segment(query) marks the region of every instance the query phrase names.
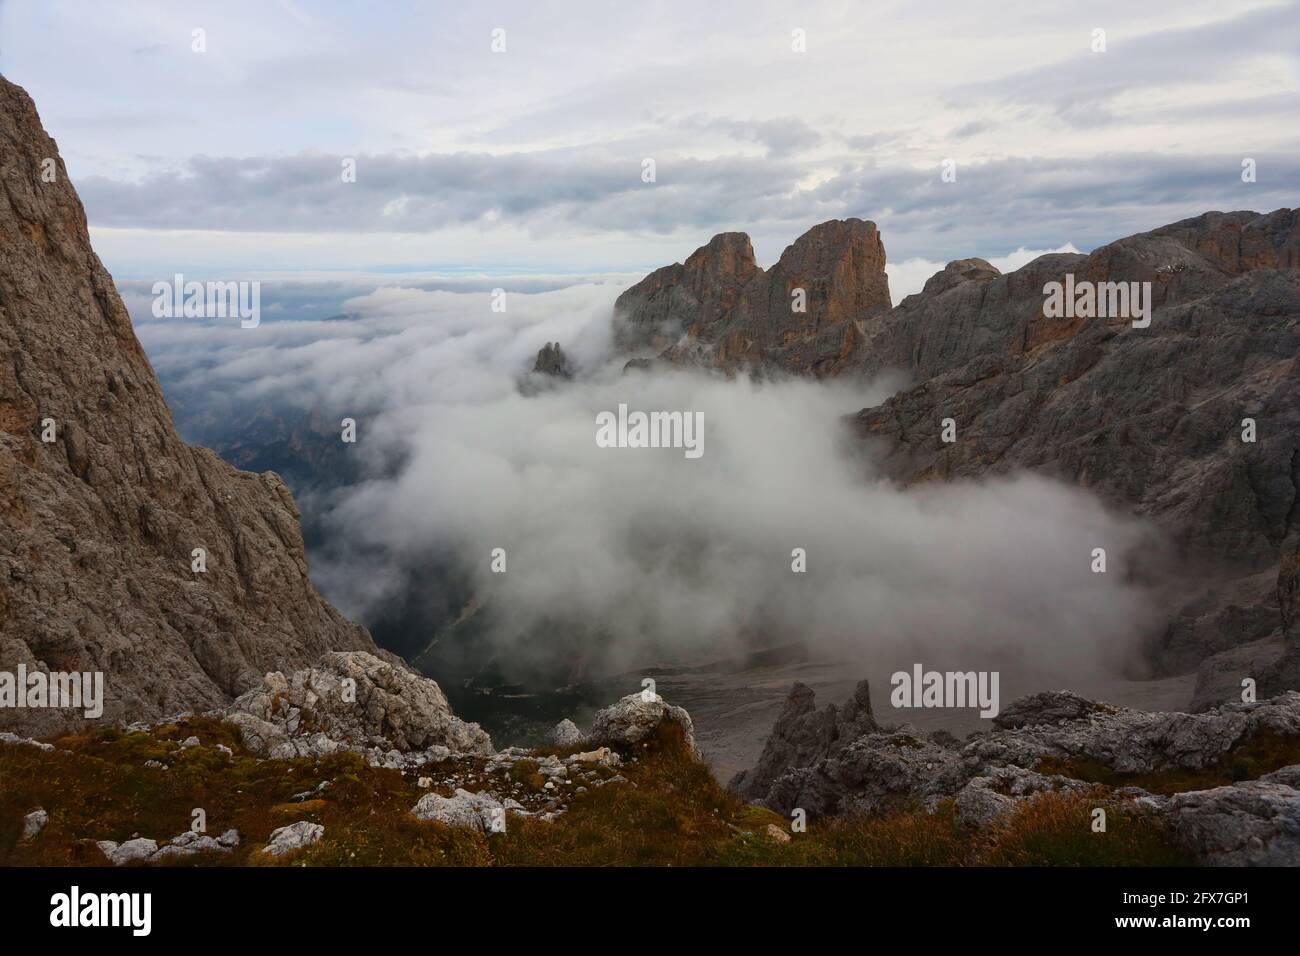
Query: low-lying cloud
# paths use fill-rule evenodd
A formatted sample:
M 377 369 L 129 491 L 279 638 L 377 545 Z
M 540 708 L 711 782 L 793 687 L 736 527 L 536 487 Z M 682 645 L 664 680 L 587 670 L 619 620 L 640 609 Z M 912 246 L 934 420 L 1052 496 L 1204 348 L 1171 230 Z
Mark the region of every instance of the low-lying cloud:
M 441 571 L 455 570 L 485 612 L 486 632 L 503 668 L 525 672 L 578 660 L 590 670 L 628 667 L 644 661 L 719 656 L 756 644 L 804 642 L 828 654 L 861 658 L 905 652 L 926 663 L 947 660 L 969 666 L 1012 665 L 1047 677 L 1097 673 L 1125 662 L 1151 619 L 1148 597 L 1125 573 L 1123 556 L 1141 542 L 1146 529 L 1107 511 L 1087 493 L 1033 476 L 900 489 L 876 474 L 866 450 L 849 436 L 843 416 L 888 397 L 898 381 L 755 382 L 691 372 L 627 373 L 609 351 L 610 313 L 617 285 L 585 284 L 545 293 L 508 295 L 506 312 L 493 312 L 491 294 L 384 287 L 345 302 L 345 316 L 324 322 L 268 320 L 252 331 L 230 324 L 139 323 L 150 356 L 191 394 L 238 394 L 254 402 L 356 415 L 364 480 L 341 491 L 304 500 L 327 531 L 328 545 L 313 556 L 316 582 L 347 613 L 370 622 L 420 587 L 442 594 Z M 702 412 L 706 454 L 693 460 L 672 448 L 598 448 L 595 417 L 624 403 L 636 409 Z M 579 370 L 575 381 L 520 390 L 537 348 L 559 340 Z M 1107 574 L 1091 572 L 1092 551 L 1100 546 L 1110 556 Z M 505 549 L 506 573 L 491 571 L 493 549 Z M 793 550 L 806 553 L 807 573 L 792 572 Z

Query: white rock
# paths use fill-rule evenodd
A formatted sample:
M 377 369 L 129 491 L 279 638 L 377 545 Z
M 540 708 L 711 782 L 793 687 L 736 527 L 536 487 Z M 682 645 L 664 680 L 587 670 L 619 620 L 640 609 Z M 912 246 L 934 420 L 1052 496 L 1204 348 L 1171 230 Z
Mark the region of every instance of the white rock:
M 454 827 L 468 827 L 485 833 L 491 831 L 495 821 L 500 820 L 500 815 L 507 807 L 487 793 L 472 793 L 458 788 L 451 798 L 432 793 L 422 796 L 411 812 L 419 819 L 435 821 Z
M 168 845 L 162 847 L 153 855 L 152 860 L 157 861 L 172 858 L 182 858 L 192 856 L 202 852 L 230 852 L 230 848 L 222 844 L 217 840 L 209 836 L 189 831 L 176 836 Z
M 267 845 L 262 852 L 278 856 L 315 844 L 323 837 L 324 829 L 322 825 L 307 821 L 299 821 L 287 826 L 278 828 L 272 831 Z
M 646 740 L 664 720 L 676 722 L 681 726 L 689 746 L 694 749 L 693 723 L 688 713 L 683 709 L 669 704 L 656 694 L 633 693 L 596 713 L 588 740 L 599 745 L 630 746 Z
M 552 779 L 563 777 L 566 772 L 566 767 L 564 763 L 556 757 L 552 755 L 548 755 L 538 761 L 538 772 L 545 777 Z
M 105 840 L 98 844 L 108 857 L 110 862 L 115 866 L 121 866 L 134 861 L 147 860 L 157 852 L 158 848 L 157 842 L 151 839 L 143 838 L 135 838 L 118 845 Z M 112 847 L 111 851 L 106 847 Z

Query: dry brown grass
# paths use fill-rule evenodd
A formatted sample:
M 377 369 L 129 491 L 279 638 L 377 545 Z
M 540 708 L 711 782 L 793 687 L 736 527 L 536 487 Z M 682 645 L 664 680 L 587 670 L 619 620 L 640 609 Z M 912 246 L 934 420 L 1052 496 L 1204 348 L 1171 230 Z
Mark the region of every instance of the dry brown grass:
M 233 854 L 192 858 L 187 865 L 632 866 L 753 866 L 1154 865 L 1185 862 L 1168 834 L 1152 821 L 1112 809 L 1106 834 L 1092 833 L 1090 812 L 1099 799 L 1091 795 L 1046 795 L 1028 803 L 1002 825 L 979 832 L 960 826 L 948 804 L 933 812 L 898 813 L 882 819 L 816 820 L 786 843 L 768 836 L 769 824 L 789 833 L 789 820 L 743 802 L 720 787 L 707 768 L 687 749 L 678 727 L 668 722 L 619 769 L 628 780 L 570 796 L 568 811 L 551 823 L 511 815 L 506 833 L 486 835 L 415 819 L 409 811 L 423 793 L 412 776 L 370 767 L 356 754 L 338 754 L 320 760 L 258 761 L 242 749 L 232 728 L 210 720 L 192 719 L 143 735 L 110 730 L 62 739 L 53 754 L 18 745 L 0 745 L 0 865 L 104 865 L 94 839 L 126 840 L 137 834 L 165 841 L 189 828 L 192 808 L 204 807 L 211 835 L 236 827 L 244 840 Z M 300 819 L 321 823 L 327 831 L 320 844 L 274 859 L 259 852 L 273 829 Z M 51 814 L 46 830 L 30 845 L 17 844 L 23 815 L 39 805 Z M 512 774 L 517 782 L 539 786 L 536 766 L 522 761 Z M 178 741 L 197 733 L 205 746 L 181 750 Z M 167 771 L 142 766 L 151 758 L 167 763 Z M 216 742 L 232 747 L 233 757 L 216 751 Z M 323 780 L 333 781 L 329 790 L 314 792 Z
M 1008 819 L 990 829 L 986 843 L 977 853 L 980 865 L 1005 866 L 1167 866 L 1190 865 L 1191 861 L 1160 824 L 1152 818 L 1118 806 L 1106 806 L 1105 832 L 1093 832 L 1093 810 L 1105 804 L 1101 790 L 1094 793 L 1061 792 L 1041 794 L 1035 799 L 1022 803 Z
M 1137 787 L 1159 795 L 1213 788 L 1259 777 L 1284 767 L 1300 763 L 1300 738 L 1283 736 L 1270 732 L 1262 732 L 1231 750 L 1211 766 L 1195 769 L 1171 768 L 1145 773 L 1120 773 L 1096 761 L 1076 757 L 1063 760 L 1051 758 L 1043 760 L 1036 769 L 1041 773 L 1061 775 L 1114 788 Z

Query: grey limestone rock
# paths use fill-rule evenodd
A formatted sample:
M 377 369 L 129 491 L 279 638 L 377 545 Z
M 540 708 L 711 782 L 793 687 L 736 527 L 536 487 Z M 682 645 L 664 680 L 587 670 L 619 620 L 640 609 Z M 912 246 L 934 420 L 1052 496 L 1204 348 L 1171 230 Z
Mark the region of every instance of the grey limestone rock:
M 105 721 L 151 720 L 184 709 L 217 709 L 258 683 L 263 673 L 307 666 L 332 649 L 379 652 L 365 629 L 346 620 L 313 590 L 293 498 L 277 474 L 239 472 L 210 451 L 183 443 L 111 277 L 90 245 L 85 214 L 53 139 L 43 129 L 31 99 L 21 88 L 0 78 L 0 349 L 0 667 L 104 672 Z M 81 725 L 82 712 L 58 708 L 0 709 L 0 728 L 43 737 Z M 192 552 L 201 547 L 206 553 L 206 572 L 192 571 Z M 42 441 L 45 421 L 53 422 L 54 442 Z M 53 182 L 40 174 L 52 159 Z
M 273 672 L 266 675 L 260 685 L 240 697 L 228 708 L 225 719 L 239 728 L 243 742 L 253 753 L 266 757 L 320 756 L 342 748 L 364 753 L 374 765 L 405 767 L 404 753 L 422 752 L 421 759 L 440 759 L 451 753 L 492 753 L 490 737 L 477 726 L 455 717 L 437 682 L 367 652 L 336 652 L 324 656 L 317 665 L 290 673 Z
M 596 746 L 627 747 L 643 742 L 652 734 L 662 721 L 671 721 L 681 726 L 688 744 L 694 748 L 694 730 L 691 718 L 684 709 L 669 704 L 656 693 L 638 692 L 627 696 L 598 712 L 593 719 L 592 728 L 586 738 L 589 744 Z
M 280 856 L 301 849 L 319 842 L 325 831 L 324 826 L 308 821 L 299 821 L 293 824 L 273 830 L 262 852 L 274 856 Z

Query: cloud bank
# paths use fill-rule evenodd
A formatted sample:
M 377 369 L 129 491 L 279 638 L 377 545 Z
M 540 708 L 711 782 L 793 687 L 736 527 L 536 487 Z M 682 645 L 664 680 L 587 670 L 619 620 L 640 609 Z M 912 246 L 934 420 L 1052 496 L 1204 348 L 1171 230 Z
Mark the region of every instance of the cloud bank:
M 719 656 L 747 646 L 804 642 L 825 653 L 863 660 L 886 653 L 971 667 L 1006 666 L 1061 679 L 1122 666 L 1152 620 L 1149 596 L 1126 575 L 1123 556 L 1144 540 L 1145 528 L 1110 513 L 1084 492 L 1026 475 L 986 482 L 900 489 L 876 476 L 869 456 L 847 436 L 842 417 L 888 396 L 898 381 L 830 383 L 729 381 L 702 373 L 626 374 L 608 351 L 613 285 L 583 284 L 553 291 L 508 296 L 506 313 L 492 312 L 490 293 L 383 287 L 345 301 L 344 316 L 327 321 L 269 320 L 249 331 L 230 323 L 139 322 L 140 333 L 154 361 L 193 395 L 238 395 L 252 401 L 356 415 L 362 481 L 302 504 L 317 511 L 330 543 L 314 555 L 313 577 L 345 612 L 370 622 L 423 588 L 445 600 L 445 575 L 453 573 L 483 610 L 481 634 L 508 673 L 619 669 L 651 661 Z M 633 409 L 702 412 L 706 437 L 704 457 L 691 461 L 678 449 L 599 448 L 595 416 L 622 403 Z M 559 340 L 580 370 L 576 381 L 526 394 L 518 388 L 541 344 Z M 1091 573 L 1092 548 L 1111 556 L 1107 574 Z M 792 572 L 793 550 L 806 553 L 807 573 Z M 506 573 L 492 573 L 492 552 L 506 553 Z

